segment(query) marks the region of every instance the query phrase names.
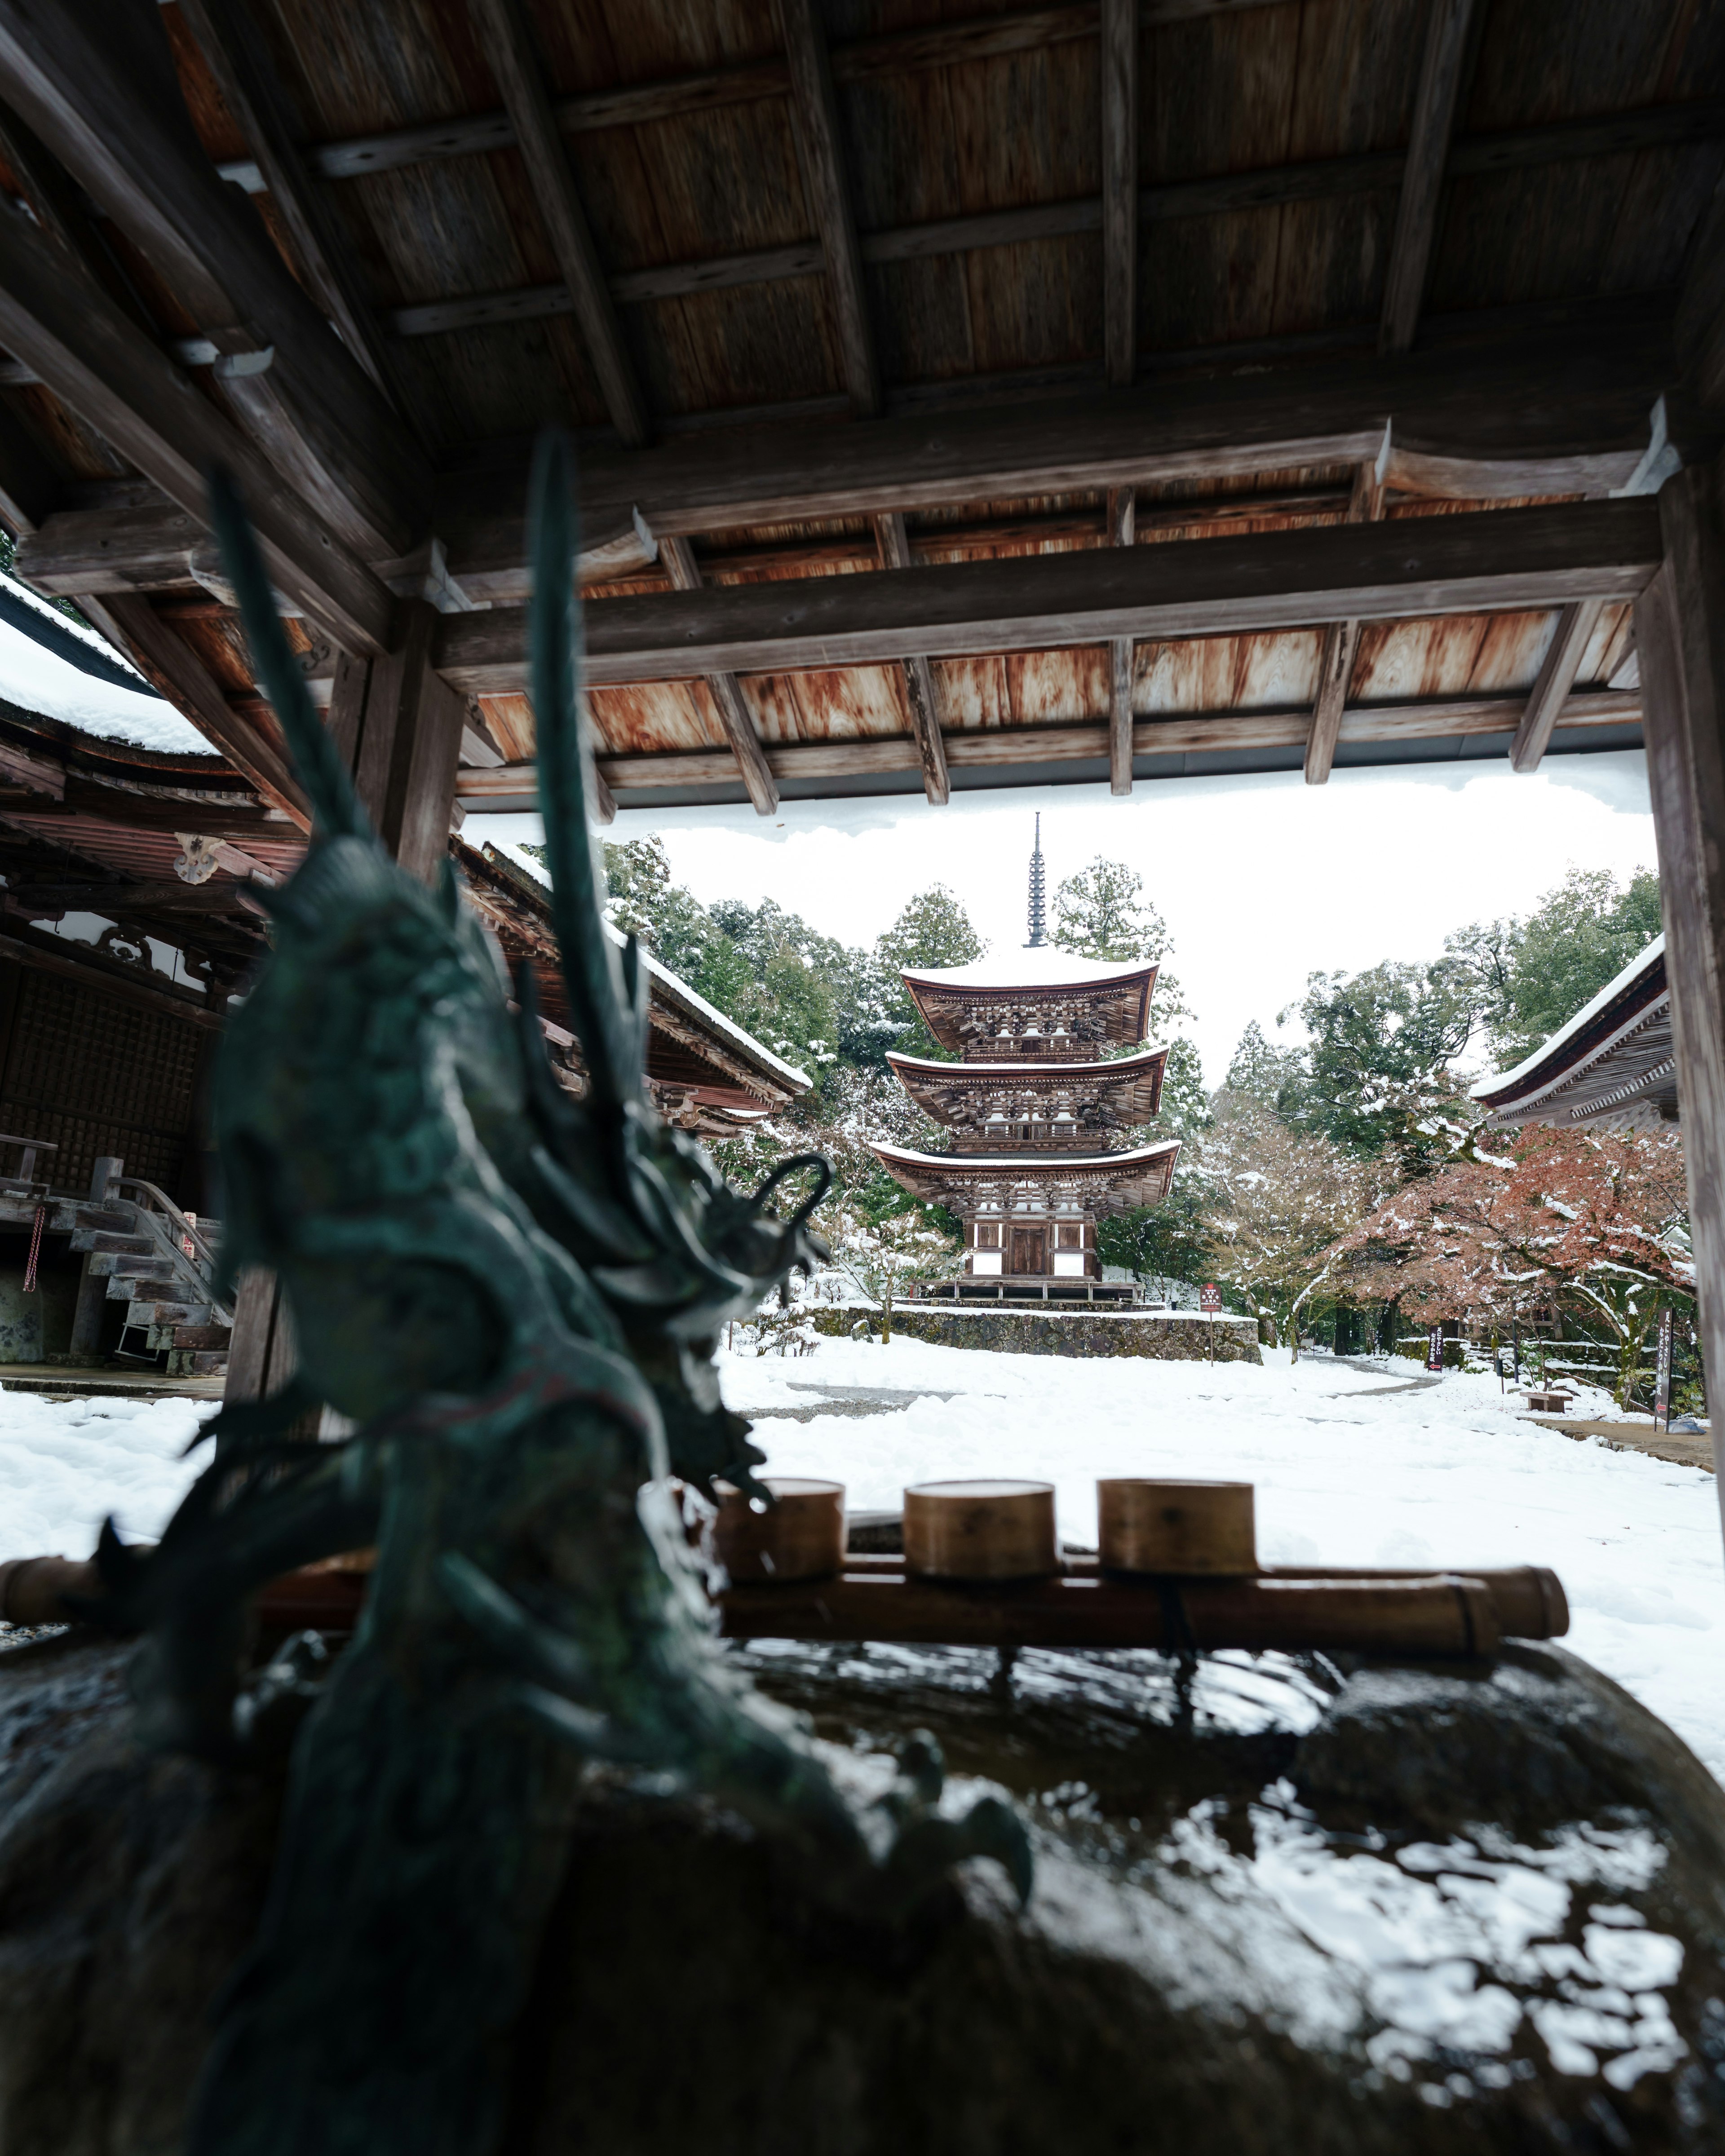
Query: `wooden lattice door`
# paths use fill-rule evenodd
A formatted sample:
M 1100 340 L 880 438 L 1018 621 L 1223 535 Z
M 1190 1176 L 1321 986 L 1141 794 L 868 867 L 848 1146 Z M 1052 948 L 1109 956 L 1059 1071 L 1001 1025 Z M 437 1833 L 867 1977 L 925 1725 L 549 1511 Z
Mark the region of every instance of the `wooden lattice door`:
M 1040 1275 L 1045 1270 L 1044 1255 L 1044 1231 L 1039 1228 L 1015 1227 L 1011 1231 L 1010 1271 L 1015 1274 Z

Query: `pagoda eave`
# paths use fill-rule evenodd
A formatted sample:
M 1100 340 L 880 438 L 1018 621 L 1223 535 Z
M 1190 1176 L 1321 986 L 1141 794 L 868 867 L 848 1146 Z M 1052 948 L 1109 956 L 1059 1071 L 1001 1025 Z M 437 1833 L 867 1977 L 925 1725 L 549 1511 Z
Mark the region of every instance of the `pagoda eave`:
M 928 1154 L 875 1142 L 870 1149 L 896 1180 L 926 1202 L 973 1204 L 987 1190 L 999 1190 L 1004 1195 L 1048 1185 L 1101 1213 L 1158 1205 L 1166 1198 L 1181 1142 L 1169 1139 L 1156 1145 L 1108 1153 L 1082 1155 L 1065 1153 Z
M 1158 1111 L 1168 1049 L 1158 1047 L 1111 1060 L 964 1062 L 939 1061 L 888 1051 L 887 1062 L 907 1092 L 930 1116 L 944 1124 L 961 1127 L 973 1122 L 966 1104 L 997 1110 L 994 1120 L 1007 1125 L 1051 1122 L 1053 1111 L 1031 1104 L 1055 1102 L 1066 1108 L 1068 1126 L 1082 1125 L 1082 1111 L 1091 1104 L 1109 1110 L 1109 1127 L 1149 1123 Z M 1096 1132 L 1074 1128 L 1073 1136 L 1096 1144 Z M 975 1118 L 978 1127 L 988 1120 L 978 1112 Z

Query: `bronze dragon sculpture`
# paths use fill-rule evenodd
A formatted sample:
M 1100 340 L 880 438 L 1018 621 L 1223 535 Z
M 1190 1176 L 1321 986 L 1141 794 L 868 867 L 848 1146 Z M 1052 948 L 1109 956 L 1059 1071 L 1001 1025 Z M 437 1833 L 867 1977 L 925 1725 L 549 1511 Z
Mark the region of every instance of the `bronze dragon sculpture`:
M 316 814 L 313 840 L 299 872 L 269 899 L 274 945 L 221 1047 L 213 1111 L 227 1191 L 225 1265 L 272 1268 L 292 1309 L 300 1368 L 286 1392 L 217 1418 L 214 1457 L 151 1552 L 126 1548 L 107 1528 L 99 1555 L 108 1622 L 144 1634 L 135 1676 L 143 1727 L 156 1743 L 234 1764 L 291 1739 L 286 1810 L 260 1933 L 228 1989 L 193 2112 L 193 2156 L 481 2156 L 501 2133 L 510 2051 L 590 1762 L 617 1763 L 716 1798 L 767 1835 L 814 1894 L 860 1922 L 901 1922 L 961 1858 L 992 1854 L 1029 1892 L 1029 1847 L 1019 1815 L 993 1798 L 943 1812 L 938 1754 L 917 1747 L 888 1800 L 865 1811 L 842 1795 L 796 1724 L 726 1663 L 669 1477 L 750 1486 L 762 1455 L 721 1400 L 712 1356 L 720 1327 L 822 1254 L 806 1223 L 831 1173 L 815 1155 L 783 1163 L 751 1197 L 730 1188 L 696 1144 L 657 1118 L 644 1085 L 647 968 L 633 939 L 619 948 L 603 922 L 603 873 L 588 832 L 572 454 L 557 436 L 542 442 L 534 470 L 531 684 L 561 959 L 590 1082 L 578 1101 L 552 1076 L 525 967 L 511 996 L 501 957 L 445 872 L 434 892 L 394 865 L 376 839 L 285 640 L 252 531 L 229 485 L 213 480 L 213 516 L 256 665 Z M 358 1631 L 339 1656 L 305 1640 L 295 1663 L 248 1681 L 249 1598 L 285 1569 L 375 1543 L 377 1560 Z M 322 1403 L 357 1426 L 345 1440 L 306 1444 L 291 1426 Z M 807 1174 L 810 1189 L 783 1221 L 767 1209 L 787 1177 Z

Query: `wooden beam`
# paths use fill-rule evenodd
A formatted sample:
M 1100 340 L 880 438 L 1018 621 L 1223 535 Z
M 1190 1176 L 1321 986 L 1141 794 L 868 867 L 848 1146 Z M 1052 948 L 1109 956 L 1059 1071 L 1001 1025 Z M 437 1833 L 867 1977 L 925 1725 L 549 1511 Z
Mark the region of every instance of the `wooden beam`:
M 203 396 L 106 295 L 67 275 L 59 255 L 23 211 L 0 203 L 0 346 L 28 360 L 63 401 L 183 509 L 204 521 L 206 473 L 216 465 L 227 466 L 246 498 L 275 582 L 351 647 L 375 649 L 387 636 L 393 596 L 284 483 L 255 444 Z
M 882 393 L 830 64 L 815 0 L 778 0 L 791 81 L 795 129 L 811 210 L 824 254 L 842 371 L 853 408 L 860 416 L 874 416 L 881 409 Z
M 102 602 L 91 601 L 85 609 L 93 623 L 131 658 L 146 676 L 273 805 L 285 811 L 300 829 L 310 829 L 311 814 L 305 795 L 280 752 L 229 706 L 222 689 L 194 649 L 154 613 L 147 598 L 114 593 Z
M 191 29 L 231 116 L 250 147 L 305 280 L 353 355 L 401 413 L 409 410 L 397 361 L 352 248 L 300 149 L 300 128 L 272 59 L 262 42 L 249 0 L 181 0 L 180 13 Z
M 400 639 L 395 650 L 372 660 L 338 654 L 328 725 L 353 774 L 357 789 L 385 846 L 403 866 L 432 884 L 447 853 L 465 711 L 465 701 L 438 675 L 431 660 L 439 615 L 427 600 L 403 602 Z
M 1514 731 L 1523 701 L 1518 696 L 1495 696 L 1353 706 L 1343 716 L 1341 739 L 1350 743 L 1408 745 L 1426 741 L 1507 737 Z M 1292 708 L 1267 712 L 1188 712 L 1134 722 L 1133 754 L 1144 757 L 1301 749 L 1311 726 L 1307 711 Z M 1110 728 L 1106 719 L 1055 726 L 953 730 L 944 744 L 950 769 L 960 771 L 1104 761 L 1109 753 Z M 916 742 L 908 736 L 771 746 L 765 752 L 778 780 L 786 782 L 882 778 L 916 771 L 921 762 Z M 613 754 L 599 749 L 602 772 L 616 793 L 672 786 L 716 786 L 736 782 L 734 762 L 724 750 L 679 751 L 637 756 Z M 457 795 L 473 811 L 512 807 L 536 798 L 536 767 L 530 762 L 459 773 Z M 1642 709 L 1639 695 L 1594 691 L 1574 696 L 1563 714 L 1565 729 L 1580 732 L 1638 725 Z
M 1136 0 L 1101 0 L 1100 31 L 1105 362 L 1107 380 L 1115 386 L 1129 385 L 1134 374 L 1137 341 L 1136 295 L 1137 175 L 1137 79 L 1140 34 Z
M 1725 555 L 1717 478 L 1711 466 L 1685 470 L 1666 483 L 1659 497 L 1666 559 L 1635 605 L 1635 639 L 1640 662 L 1648 775 L 1656 827 L 1666 948 L 1703 1363 L 1710 1372 L 1725 1371 Z M 1725 1500 L 1725 1419 L 1715 1418 L 1713 1440 L 1722 1508 Z
M 1130 795 L 1132 783 L 1132 748 L 1134 648 L 1131 636 L 1117 636 L 1111 640 L 1110 649 L 1110 733 L 1109 752 L 1111 793 L 1118 798 Z M 1111 490 L 1108 499 L 1109 544 L 1130 548 L 1136 544 L 1136 492 L 1130 487 Z
M 267 368 L 223 373 L 220 392 L 267 452 L 280 477 L 302 494 L 338 539 L 371 557 L 403 555 L 420 538 L 431 476 L 422 454 L 374 383 L 294 276 L 250 204 L 219 179 L 192 127 L 157 7 L 141 0 L 0 0 L 0 92 L 127 237 L 222 357 L 273 354 Z
M 468 0 L 483 50 L 497 82 L 527 172 L 531 192 L 565 283 L 612 423 L 625 444 L 639 446 L 651 435 L 648 407 L 594 242 L 546 85 L 544 64 L 519 0 Z
M 718 672 L 774 673 L 879 665 L 922 654 L 932 658 L 1101 644 L 1119 635 L 1143 639 L 1240 634 L 1324 623 L 1530 608 L 1587 598 L 1633 598 L 1661 558 L 1657 516 L 1648 501 L 1628 499 L 1195 541 L 1182 544 L 1040 556 L 923 569 L 916 577 L 844 577 L 652 594 L 593 603 L 586 613 L 589 686 L 694 678 Z M 526 614 L 517 608 L 442 618 L 439 667 L 465 695 L 522 693 L 526 677 Z
M 1510 752 L 1511 767 L 1518 773 L 1531 773 L 1539 767 L 1603 608 L 1603 602 L 1594 599 L 1568 603 L 1559 611 L 1555 632 L 1530 694 Z
M 1383 352 L 1403 352 L 1411 347 L 1425 290 L 1456 105 L 1467 54 L 1474 0 L 1432 0 L 1387 276 L 1379 344 Z
M 735 676 L 726 669 L 702 670 L 721 725 L 752 804 L 759 816 L 771 816 L 776 813 L 779 798 L 777 785 Z M 695 593 L 701 588 L 701 573 L 687 540 L 673 538 L 660 541 L 660 558 L 679 593 Z
M 1357 465 L 1379 454 L 1387 418 L 1394 418 L 1389 487 L 1467 499 L 1609 491 L 1628 482 L 1648 449 L 1650 408 L 1674 367 L 1664 325 L 1652 318 L 1635 328 L 1512 339 L 1471 349 L 1465 372 L 1447 352 L 1177 381 L 1081 398 L 847 425 L 744 427 L 677 435 L 642 451 L 590 448 L 583 459 L 583 513 L 594 578 L 651 561 L 657 536 L 834 521 L 1131 486 L 1204 485 L 1295 467 Z M 453 470 L 439 480 L 433 526 L 446 544 L 449 571 L 471 594 L 505 606 L 528 597 L 525 457 Z M 68 555 L 31 551 L 48 589 L 135 588 L 158 575 L 181 583 L 175 533 L 150 523 L 150 511 L 67 511 L 54 527 Z M 95 568 L 96 582 L 68 583 L 73 557 Z M 1219 514 L 1238 512 L 1245 496 L 1219 498 Z M 105 527 L 109 516 L 140 521 Z
M 903 662 L 913 733 L 921 760 L 926 797 L 935 805 L 945 805 L 951 794 L 941 726 L 942 707 L 938 686 L 927 657 L 918 653 Z M 891 572 L 908 571 L 916 565 L 903 515 L 888 511 L 873 519 L 878 558 L 881 568 Z
M 1351 683 L 1360 629 L 1358 619 L 1328 624 L 1320 654 L 1317 687 L 1303 773 L 1308 785 L 1327 782 Z M 1383 479 L 1390 446 L 1388 432 L 1378 460 L 1357 467 L 1348 514 L 1349 523 L 1375 522 L 1383 518 L 1384 495 Z

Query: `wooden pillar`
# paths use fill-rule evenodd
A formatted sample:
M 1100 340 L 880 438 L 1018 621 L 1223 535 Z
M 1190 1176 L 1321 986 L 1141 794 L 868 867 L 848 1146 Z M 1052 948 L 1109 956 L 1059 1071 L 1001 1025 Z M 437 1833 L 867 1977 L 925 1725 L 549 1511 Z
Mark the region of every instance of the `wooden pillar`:
M 1666 560 L 1635 604 L 1635 630 L 1640 670 L 1648 771 L 1657 840 L 1676 1068 L 1697 1274 L 1698 1323 L 1718 1466 L 1725 1396 L 1725 535 L 1720 523 L 1718 475 L 1711 466 L 1682 470 L 1666 484 L 1659 497 Z
M 430 659 L 439 614 L 429 600 L 410 598 L 398 608 L 396 649 L 377 660 L 339 654 L 328 723 L 387 849 L 411 872 L 428 883 L 434 882 L 448 847 L 466 703 L 434 670 Z M 273 1274 L 254 1269 L 243 1280 L 237 1299 L 223 1399 L 231 1402 L 258 1398 L 280 1389 L 294 1370 L 295 1358 L 290 1316 Z
M 83 1260 L 69 1344 L 69 1353 L 79 1359 L 94 1361 L 99 1358 L 107 1296 L 107 1278 L 92 1272 L 92 1254 L 86 1253 Z M 121 1158 L 103 1156 L 95 1160 L 90 1195 L 91 1201 L 99 1204 L 105 1201 L 111 1182 L 124 1172 L 124 1161 Z

